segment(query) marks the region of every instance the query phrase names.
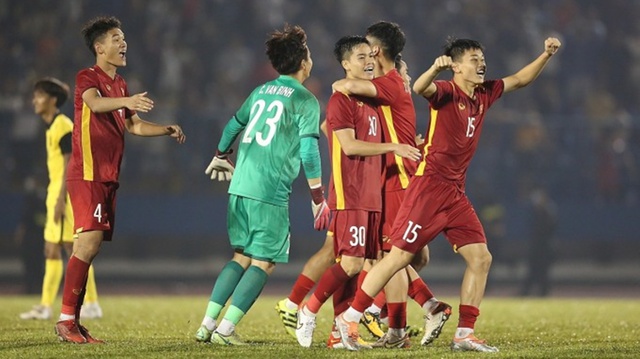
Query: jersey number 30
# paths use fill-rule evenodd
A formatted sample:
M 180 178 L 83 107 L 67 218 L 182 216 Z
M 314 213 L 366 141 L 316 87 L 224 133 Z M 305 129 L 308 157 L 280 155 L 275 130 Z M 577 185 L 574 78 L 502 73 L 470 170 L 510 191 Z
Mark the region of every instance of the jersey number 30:
M 282 102 L 277 100 L 271 102 L 268 106 L 264 100 L 257 100 L 253 105 L 251 109 L 250 120 L 243 136 L 243 143 L 251 143 L 254 137 L 259 145 L 265 147 L 269 145 L 275 135 L 277 122 L 280 120 L 283 113 L 284 106 Z M 262 131 L 253 131 L 257 123 L 262 117 L 266 107 L 266 118 L 265 123 L 268 127 L 268 131 L 265 138 Z

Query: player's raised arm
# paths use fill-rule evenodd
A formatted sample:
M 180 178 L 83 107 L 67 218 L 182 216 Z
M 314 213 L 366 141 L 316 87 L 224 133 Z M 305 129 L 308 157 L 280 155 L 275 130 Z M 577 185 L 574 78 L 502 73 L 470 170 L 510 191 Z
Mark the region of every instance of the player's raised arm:
M 444 55 L 437 58 L 436 59 L 431 67 L 417 78 L 413 86 L 413 91 L 417 94 L 425 97 L 429 97 L 436 92 L 436 86 L 433 82 L 440 72 L 453 67 L 453 61 L 451 57 Z
M 546 39 L 544 44 L 545 46 L 544 52 L 532 62 L 513 75 L 503 78 L 504 86 L 504 93 L 509 92 L 526 86 L 535 80 L 542 71 L 549 60 L 558 50 L 561 45 L 560 41 L 556 38 L 551 37 Z

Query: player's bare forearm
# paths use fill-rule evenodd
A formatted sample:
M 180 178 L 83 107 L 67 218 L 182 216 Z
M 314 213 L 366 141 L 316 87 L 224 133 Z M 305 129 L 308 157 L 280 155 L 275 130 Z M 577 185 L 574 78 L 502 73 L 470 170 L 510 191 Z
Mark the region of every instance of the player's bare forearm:
M 417 94 L 426 97 L 430 97 L 436 92 L 437 88 L 433 82 L 440 72 L 444 70 L 449 69 L 453 66 L 453 62 L 451 57 L 444 55 L 435 59 L 433 65 L 416 79 L 413 86 L 413 91 Z
M 384 154 L 393 151 L 393 144 L 381 143 L 376 143 L 359 140 L 355 138 L 355 129 L 347 128 L 334 131 L 334 133 L 345 155 L 350 156 L 372 156 Z
M 125 121 L 128 132 L 134 135 L 145 137 L 168 136 L 175 138 L 180 143 L 184 143 L 186 138 L 181 129 L 180 126 L 174 125 L 161 125 L 143 120 L 137 115 L 135 115 Z
M 319 177 L 315 178 L 307 179 L 309 187 L 311 189 L 320 187 L 322 184 L 321 177 Z
M 439 73 L 433 66 L 426 71 L 418 77 L 414 83 L 413 87 L 413 91 L 417 94 L 426 97 L 430 97 L 436 91 L 436 87 L 433 82 Z
M 377 95 L 377 90 L 371 81 L 367 80 L 353 79 L 342 79 L 333 83 L 332 87 L 333 91 L 341 92 L 347 95 L 353 94 L 362 96 L 375 98 Z
M 355 131 L 352 129 L 343 129 L 334 132 L 344 153 L 348 156 L 363 156 L 365 157 L 385 154 L 391 152 L 402 157 L 418 160 L 420 157 L 420 150 L 409 145 L 392 143 L 376 143 L 355 139 Z
M 147 112 L 151 110 L 154 105 L 153 101 L 146 96 L 147 92 L 136 94 L 129 97 L 102 97 L 96 88 L 88 88 L 82 95 L 83 100 L 91 110 L 93 113 L 100 113 L 111 112 L 119 109 L 126 108 L 134 111 Z
M 561 45 L 558 39 L 554 38 L 548 38 L 545 42 L 545 51 L 541 54 L 533 61 L 514 74 L 503 79 L 504 85 L 504 93 L 509 92 L 527 86 L 537 78 L 553 55 L 555 54 Z
M 126 107 L 126 98 L 122 97 L 121 98 L 105 97 L 96 96 L 87 98 L 83 94 L 83 100 L 87 105 L 93 113 L 105 113 L 114 111 Z

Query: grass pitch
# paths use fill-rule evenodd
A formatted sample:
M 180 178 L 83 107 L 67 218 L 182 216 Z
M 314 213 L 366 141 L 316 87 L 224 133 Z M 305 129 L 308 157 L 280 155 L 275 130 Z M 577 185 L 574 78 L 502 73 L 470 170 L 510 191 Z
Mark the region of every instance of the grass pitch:
M 490 357 L 497 358 L 640 358 L 640 300 L 576 299 L 524 299 L 486 298 L 482 305 L 480 319 L 476 326 L 476 335 L 501 349 L 497 354 L 475 353 L 452 353 L 449 344 L 457 322 L 457 298 L 445 298 L 454 308 L 454 314 L 444 328 L 442 335 L 430 347 L 420 347 L 418 337 L 412 341 L 413 347 L 409 349 L 379 349 L 352 353 L 324 348 L 331 324 L 332 305 L 326 305 L 320 313 L 312 349 L 301 348 L 285 331 L 274 308 L 279 297 L 266 296 L 259 299 L 237 328 L 238 335 L 254 344 L 248 347 L 223 347 L 196 343 L 193 336 L 201 321 L 208 296 L 101 296 L 101 303 L 105 315 L 103 319 L 82 321 L 95 336 L 108 342 L 104 345 L 77 345 L 58 342 L 53 330 L 55 320 L 45 321 L 25 321 L 18 318 L 19 313 L 28 309 L 39 299 L 32 296 L 0 296 L 0 358 L 212 358 L 332 358 L 336 357 L 393 358 L 437 357 L 446 358 Z M 409 308 L 409 325 L 422 325 L 421 309 L 411 302 Z M 366 330 L 362 328 L 363 337 L 370 339 Z

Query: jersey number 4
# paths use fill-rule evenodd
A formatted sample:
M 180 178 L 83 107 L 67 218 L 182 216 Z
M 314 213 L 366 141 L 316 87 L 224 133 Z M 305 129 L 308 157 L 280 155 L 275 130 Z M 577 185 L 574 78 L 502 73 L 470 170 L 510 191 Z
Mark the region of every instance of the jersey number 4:
M 276 99 L 267 106 L 266 102 L 264 100 L 260 99 L 253 104 L 250 114 L 250 120 L 243 136 L 243 143 L 251 143 L 254 137 L 259 145 L 265 147 L 269 145 L 275 135 L 277 122 L 281 119 L 283 113 L 284 107 L 283 103 Z M 258 131 L 264 129 L 264 125 L 257 128 L 256 127 L 257 122 L 263 117 L 263 111 L 264 113 L 266 108 L 265 116 L 269 116 L 265 120 L 264 124 L 268 126 L 268 131 L 265 137 L 262 131 Z
M 100 203 L 99 202 L 95 209 L 93 215 L 93 217 L 97 218 L 98 222 L 98 223 L 102 223 L 102 204 Z

